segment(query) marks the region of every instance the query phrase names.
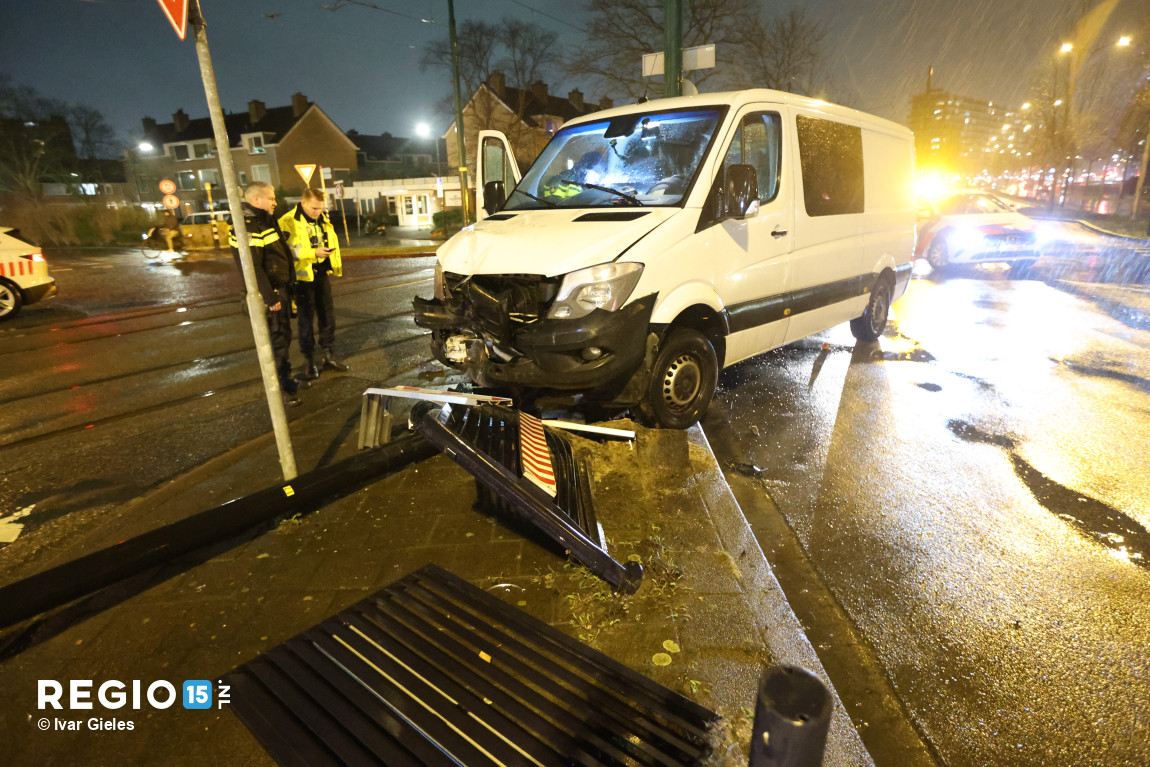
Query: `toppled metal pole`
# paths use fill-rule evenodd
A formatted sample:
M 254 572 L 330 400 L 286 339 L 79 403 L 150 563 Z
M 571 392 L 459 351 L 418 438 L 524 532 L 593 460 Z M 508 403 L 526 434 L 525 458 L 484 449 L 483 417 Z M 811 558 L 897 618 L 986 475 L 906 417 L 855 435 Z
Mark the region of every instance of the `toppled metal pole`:
M 166 564 L 181 556 L 245 533 L 278 518 L 311 512 L 326 503 L 349 494 L 384 475 L 435 455 L 438 450 L 416 435 L 406 435 L 377 450 L 363 453 L 339 463 L 301 475 L 291 482 L 280 484 L 165 526 L 0 588 L 0 630 L 93 593 L 155 566 Z

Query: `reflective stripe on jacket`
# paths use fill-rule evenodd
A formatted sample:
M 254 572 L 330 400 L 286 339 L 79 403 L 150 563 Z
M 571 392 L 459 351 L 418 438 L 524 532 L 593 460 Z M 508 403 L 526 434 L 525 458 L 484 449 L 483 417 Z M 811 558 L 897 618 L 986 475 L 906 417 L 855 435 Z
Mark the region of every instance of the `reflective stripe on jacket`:
M 312 243 L 313 236 L 320 246 L 330 248 L 332 252 L 328 258 L 332 274 L 337 277 L 342 276 L 342 264 L 338 241 L 334 228 L 326 214 L 321 213 L 316 220 L 309 219 L 303 211 L 302 205 L 298 204 L 280 218 L 279 223 L 295 256 L 295 271 L 297 280 L 309 282 L 314 281 L 314 268 L 317 263 L 316 250 Z
M 249 236 L 249 249 L 258 288 L 266 305 L 272 306 L 288 297 L 287 289 L 295 279 L 292 253 L 280 235 L 280 230 L 273 216 L 265 211 L 254 208 L 245 202 L 243 206 L 244 220 Z M 233 256 L 239 269 L 238 243 L 233 228 L 229 235 L 229 243 L 233 251 Z

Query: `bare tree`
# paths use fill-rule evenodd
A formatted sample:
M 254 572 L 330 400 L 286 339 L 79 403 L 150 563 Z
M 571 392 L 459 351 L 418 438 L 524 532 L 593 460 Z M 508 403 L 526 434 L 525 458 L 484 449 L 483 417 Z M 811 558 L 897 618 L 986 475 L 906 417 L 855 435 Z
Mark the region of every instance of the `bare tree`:
M 40 200 L 43 181 L 63 180 L 74 165 L 75 157 L 67 124 L 63 117 L 66 107 L 62 102 L 42 97 L 34 90 L 25 86 L 14 86 L 8 77 L 0 78 L 0 192 L 23 199 Z
M 106 122 L 103 116 L 98 110 L 86 105 L 77 105 L 67 109 L 67 117 L 79 157 L 88 160 L 100 158 L 111 158 L 117 155 L 120 147 L 113 130 Z
M 664 0 L 584 0 L 586 41 L 566 58 L 569 73 L 597 79 L 609 92 L 622 92 L 633 98 L 663 87 L 661 78 L 642 78 L 641 62 L 643 54 L 663 51 Z M 723 82 L 737 72 L 734 64 L 745 25 L 756 16 L 757 4 L 749 0 L 687 0 L 684 4 L 683 47 L 691 47 L 712 43 L 716 45 L 717 65 L 714 69 L 694 71 L 689 78 L 700 88 L 705 84 Z
M 505 54 L 499 61 L 498 68 L 508 74 L 510 83 L 520 88 L 528 88 L 538 80 L 545 80 L 551 73 L 555 44 L 559 35 L 532 23 L 506 18 L 501 22 L 502 42 Z
M 468 20 L 462 23 L 457 34 L 460 61 L 459 66 L 461 85 L 465 93 L 464 98 L 475 91 L 494 69 L 493 63 L 498 52 L 501 33 L 498 27 L 487 23 Z M 431 41 L 425 47 L 419 64 L 422 70 L 436 69 L 442 71 L 448 79 L 452 72 L 452 59 L 450 42 L 446 35 L 442 38 Z
M 814 96 L 825 85 L 823 43 L 827 32 L 820 22 L 811 20 L 805 9 L 793 8 L 787 14 L 765 19 L 760 16 L 753 17 L 744 26 L 737 42 L 739 68 L 733 84 L 740 88 L 761 87 Z

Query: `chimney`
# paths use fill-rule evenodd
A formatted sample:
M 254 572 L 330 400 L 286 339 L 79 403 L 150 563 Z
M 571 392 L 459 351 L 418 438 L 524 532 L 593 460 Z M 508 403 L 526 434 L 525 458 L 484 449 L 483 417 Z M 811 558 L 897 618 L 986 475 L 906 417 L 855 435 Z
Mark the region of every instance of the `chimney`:
M 252 125 L 257 124 L 263 117 L 266 113 L 266 106 L 264 102 L 257 100 L 252 100 L 248 102 L 248 108 L 249 118 Z
M 607 96 L 603 96 L 599 103 L 599 110 L 605 110 L 613 108 L 613 100 Z
M 531 90 L 535 98 L 546 104 L 548 100 L 548 88 L 546 84 L 539 80 L 536 80 L 531 86 Z
M 302 93 L 296 92 L 292 97 L 292 108 L 294 117 L 298 118 L 309 108 L 310 103 L 306 97 Z
M 568 99 L 573 106 L 579 111 L 581 112 L 585 110 L 583 95 L 577 88 L 569 92 Z
M 505 98 L 505 75 L 500 71 L 494 71 L 487 77 L 487 86 L 501 99 Z
M 184 111 L 181 109 L 172 115 L 173 121 L 173 127 L 176 133 L 181 133 L 188 127 L 188 117 Z
M 156 119 L 149 117 L 144 117 L 142 120 L 142 124 L 145 135 L 152 135 L 156 130 L 157 126 Z

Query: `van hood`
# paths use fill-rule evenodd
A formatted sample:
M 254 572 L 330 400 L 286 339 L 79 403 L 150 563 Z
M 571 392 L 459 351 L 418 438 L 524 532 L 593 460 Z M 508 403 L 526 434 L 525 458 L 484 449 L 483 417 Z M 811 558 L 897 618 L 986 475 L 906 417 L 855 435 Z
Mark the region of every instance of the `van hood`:
M 631 246 L 658 226 L 684 210 L 674 208 L 592 208 L 513 211 L 497 214 L 463 230 L 448 241 L 436 253 L 444 271 L 460 274 L 536 274 L 551 277 L 613 260 Z

